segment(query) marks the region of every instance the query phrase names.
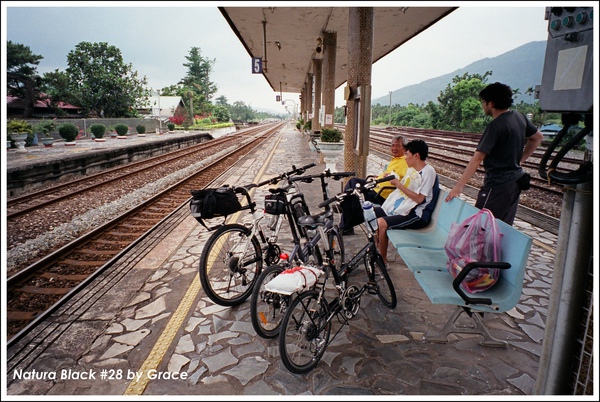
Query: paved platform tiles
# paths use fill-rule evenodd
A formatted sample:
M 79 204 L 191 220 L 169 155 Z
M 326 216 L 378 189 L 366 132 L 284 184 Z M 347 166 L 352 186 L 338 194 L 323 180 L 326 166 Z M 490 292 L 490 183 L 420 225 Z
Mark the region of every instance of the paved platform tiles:
M 64 319 L 51 328 L 61 332 L 34 361 L 22 364 L 24 370 L 96 372 L 95 380 L 8 380 L 8 395 L 263 395 L 531 395 L 534 389 L 549 297 L 555 236 L 539 232 L 520 221 L 514 225 L 535 238 L 526 275 L 526 282 L 520 304 L 507 314 L 486 315 L 485 320 L 493 335 L 510 343 L 506 349 L 481 347 L 479 336 L 452 335 L 448 344 L 424 343 L 421 338 L 427 330 L 439 330 L 453 310 L 453 306 L 432 305 L 392 247 L 389 253 L 390 270 L 398 298 L 398 306 L 393 310 L 386 309 L 376 296 L 364 295 L 359 314 L 337 336 L 316 368 L 303 376 L 290 373 L 280 361 L 277 339 L 263 339 L 256 335 L 251 325 L 249 301 L 237 307 L 225 307 L 213 304 L 200 288 L 197 267 L 203 244 L 209 233 L 184 210 L 173 228 L 130 261 L 131 270 L 111 280 L 118 286 L 81 297 L 80 304 L 90 303 L 73 324 Z M 263 179 L 274 176 L 294 164 L 300 166 L 320 159 L 299 132 L 289 124 L 281 135 L 264 146 L 262 153 L 231 174 L 227 183 L 248 183 L 258 175 Z M 300 184 L 314 212 L 321 197 L 319 183 Z M 365 243 L 359 228 L 355 235 L 344 237 L 347 258 Z M 171 378 L 135 380 L 135 375 L 155 370 Z M 384 162 L 374 157 L 369 161 L 369 173 L 376 173 Z M 267 189 L 257 189 L 255 200 L 262 200 Z M 308 172 L 317 173 L 325 168 L 321 163 Z M 105 368 L 112 379 L 101 379 L 100 374 Z M 337 182 L 331 182 L 330 193 L 338 191 Z M 188 378 L 172 378 L 175 372 Z

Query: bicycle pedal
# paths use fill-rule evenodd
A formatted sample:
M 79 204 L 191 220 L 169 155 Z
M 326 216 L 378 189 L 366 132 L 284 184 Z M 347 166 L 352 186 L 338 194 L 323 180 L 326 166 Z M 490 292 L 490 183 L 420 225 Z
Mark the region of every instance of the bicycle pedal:
M 378 285 L 374 282 L 368 282 L 367 285 L 367 292 L 370 294 L 377 294 L 378 289 Z

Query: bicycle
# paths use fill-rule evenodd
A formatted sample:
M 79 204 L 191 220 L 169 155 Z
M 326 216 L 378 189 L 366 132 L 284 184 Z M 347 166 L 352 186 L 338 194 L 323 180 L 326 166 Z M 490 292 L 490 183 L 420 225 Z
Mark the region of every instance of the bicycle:
M 292 166 L 292 170 L 259 183 L 253 183 L 243 186 L 232 186 L 234 192 L 246 199 L 246 205 L 242 206 L 240 210 L 248 210 L 253 218 L 251 222 L 246 224 L 232 223 L 217 225 L 208 230 L 215 230 L 207 240 L 200 257 L 199 270 L 199 275 L 202 286 L 207 295 L 214 303 L 226 306 L 235 306 L 241 304 L 251 295 L 254 283 L 262 271 L 263 263 L 269 266 L 277 263 L 280 259 L 281 250 L 277 242 L 284 217 L 273 215 L 268 224 L 269 236 L 265 235 L 263 227 L 263 221 L 267 216 L 262 209 L 257 208 L 249 193 L 250 189 L 264 186 L 268 184 L 276 184 L 294 175 L 300 175 L 316 164 L 312 163 L 299 168 Z M 294 194 L 285 198 L 295 213 L 286 215 L 290 221 L 290 227 L 295 228 L 295 216 L 305 215 L 309 212 L 302 194 Z M 293 235 L 297 237 L 297 232 L 292 230 Z
M 273 338 L 278 335 L 282 316 L 290 302 L 290 296 L 267 291 L 264 286 L 282 272 L 293 265 L 299 265 L 303 263 L 309 263 L 309 256 L 314 255 L 319 266 L 324 262 L 318 246 L 322 235 L 314 230 L 307 230 L 305 226 L 298 225 L 302 233 L 306 234 L 307 239 L 302 245 L 301 238 L 294 237 L 294 249 L 289 257 L 285 258 L 284 262 L 266 267 L 256 281 L 251 299 L 251 320 L 253 327 L 258 335 L 264 338 Z M 342 237 L 338 227 L 334 223 L 333 213 L 327 203 L 324 212 L 314 218 L 324 223 L 324 233 L 335 262 L 339 268 L 344 260 L 344 247 Z M 290 183 L 300 181 L 306 183 L 312 183 L 316 178 L 320 180 L 323 201 L 328 200 L 328 183 L 326 179 L 332 179 L 337 181 L 343 178 L 355 176 L 355 172 L 333 172 L 326 170 L 322 173 L 314 175 L 293 177 L 289 179 Z
M 282 361 L 288 370 L 297 374 L 308 372 L 318 364 L 328 346 L 342 329 L 359 312 L 361 297 L 364 293 L 377 294 L 379 298 L 389 309 L 396 308 L 397 300 L 394 287 L 382 257 L 376 246 L 373 228 L 365 221 L 367 244 L 337 270 L 331 258 L 331 252 L 326 242 L 322 242 L 328 261 L 321 268 L 324 275 L 323 279 L 318 280 L 314 288 L 300 293 L 294 297 L 282 319 L 279 335 L 279 350 Z M 360 288 L 355 285 L 348 286 L 349 275 L 363 262 L 368 279 Z M 318 205 L 322 207 L 336 201 L 340 201 L 351 194 L 358 195 L 361 205 L 365 202 L 360 186 L 341 193 L 334 197 Z M 324 239 L 324 225 L 308 216 L 299 219 L 299 224 L 318 230 Z M 328 280 L 330 273 L 333 278 L 333 290 L 335 297 L 330 301 L 325 300 Z M 368 182 L 363 188 L 371 188 L 379 182 L 388 181 L 395 177 L 389 176 L 384 178 Z M 331 339 L 332 321 L 336 316 L 341 326 Z

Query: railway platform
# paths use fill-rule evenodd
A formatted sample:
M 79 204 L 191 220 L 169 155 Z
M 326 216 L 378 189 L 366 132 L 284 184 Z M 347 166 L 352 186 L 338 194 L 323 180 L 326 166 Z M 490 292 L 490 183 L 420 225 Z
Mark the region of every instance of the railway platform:
M 14 148 L 6 150 L 7 191 L 9 195 L 13 196 L 28 190 L 34 190 L 38 185 L 55 184 L 64 179 L 68 179 L 124 164 L 148 157 L 157 155 L 222 136 L 235 131 L 235 127 L 229 127 L 210 131 L 170 132 L 161 134 L 151 133 L 129 135 L 125 138 L 117 138 L 105 137 L 103 142 L 98 142 L 91 138 L 84 138 L 76 140 L 74 146 L 69 146 L 63 141 L 55 142 L 52 147 L 45 147 L 41 145 L 26 147 L 23 151 Z
M 389 252 L 389 269 L 398 297 L 398 306 L 393 310 L 386 309 L 376 296 L 364 295 L 358 315 L 341 330 L 315 369 L 303 375 L 291 374 L 280 361 L 277 339 L 263 339 L 256 334 L 250 321 L 249 300 L 236 307 L 217 306 L 203 293 L 198 276 L 198 264 L 203 245 L 210 233 L 191 217 L 187 203 L 154 228 L 151 235 L 118 257 L 110 267 L 40 325 L 5 351 L 7 398 L 40 395 L 53 396 L 78 395 L 111 396 L 138 395 L 158 399 L 171 395 L 209 395 L 242 399 L 260 396 L 265 400 L 293 396 L 311 397 L 359 395 L 364 399 L 377 396 L 418 395 L 433 399 L 445 396 L 532 396 L 534 391 L 550 293 L 556 236 L 517 219 L 514 226 L 534 239 L 525 276 L 524 290 L 518 306 L 506 314 L 486 315 L 484 319 L 493 336 L 508 342 L 508 348 L 481 347 L 479 335 L 451 335 L 448 344 L 427 343 L 421 338 L 429 330 L 439 330 L 455 306 L 432 305 L 392 246 Z M 305 138 L 289 122 L 279 134 L 270 138 L 251 155 L 225 172 L 220 183 L 245 184 L 275 176 L 283 171 L 312 162 L 318 163 L 306 173 L 317 173 L 325 169 L 317 153 L 311 150 Z M 314 213 L 321 198 L 319 183 L 300 183 L 301 188 Z M 355 235 L 344 237 L 347 259 L 365 243 L 362 231 L 358 228 Z M 368 173 L 378 173 L 385 160 L 372 156 L 368 163 Z M 254 197 L 259 204 L 268 190 L 259 187 Z M 330 196 L 340 190 L 340 183 L 332 181 L 329 188 Z M 343 170 L 341 158 L 336 165 L 338 170 Z M 340 325 L 334 322 L 332 335 Z

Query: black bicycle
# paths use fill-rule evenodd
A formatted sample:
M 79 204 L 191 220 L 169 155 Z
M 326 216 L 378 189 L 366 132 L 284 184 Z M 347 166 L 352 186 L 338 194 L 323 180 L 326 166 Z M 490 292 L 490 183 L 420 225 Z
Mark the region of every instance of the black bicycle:
M 292 170 L 262 182 L 233 187 L 235 193 L 241 195 L 247 202 L 240 210 L 248 210 L 253 219 L 249 224 L 230 223 L 218 225 L 209 229 L 215 230 L 207 240 L 202 252 L 199 265 L 199 275 L 202 286 L 207 295 L 214 303 L 226 306 L 233 306 L 241 304 L 251 295 L 255 282 L 264 267 L 278 263 L 280 259 L 281 249 L 278 243 L 278 235 L 284 219 L 288 217 L 293 236 L 298 236 L 296 221 L 297 217 L 308 214 L 309 210 L 302 194 L 298 193 L 294 194 L 292 187 L 288 187 L 280 193 L 276 188 L 275 193 L 285 194 L 286 215 L 266 215 L 263 209 L 258 209 L 249 192 L 253 188 L 277 184 L 286 186 L 290 177 L 303 174 L 316 164 L 312 163 L 299 168 L 292 166 Z
M 344 326 L 349 324 L 349 320 L 356 316 L 359 310 L 361 298 L 364 293 L 377 294 L 380 300 L 391 309 L 396 308 L 397 300 L 394 287 L 382 257 L 376 246 L 373 228 L 365 221 L 367 243 L 351 260 L 337 268 L 327 242 L 322 242 L 328 262 L 319 267 L 323 273 L 313 289 L 299 292 L 291 301 L 282 319 L 279 335 L 279 350 L 283 363 L 288 370 L 298 374 L 308 372 L 316 366 L 322 357 L 327 347 Z M 325 225 L 315 216 L 307 216 L 299 219 L 299 225 L 318 230 L 321 234 L 321 238 L 325 239 Z M 360 287 L 348 284 L 350 273 L 364 263 L 368 280 Z M 340 201 L 351 194 L 358 195 L 362 206 L 364 199 L 361 186 L 344 192 L 318 205 L 322 207 L 336 201 Z M 389 176 L 378 180 L 368 181 L 364 188 L 373 188 L 378 182 L 389 181 L 395 177 Z M 335 316 L 342 325 L 330 340 L 332 323 Z M 335 296 L 327 301 L 326 289 L 332 289 Z M 327 286 L 330 273 L 333 278 L 332 286 Z
M 258 335 L 264 338 L 273 338 L 278 335 L 282 317 L 285 312 L 290 301 L 290 296 L 265 290 L 265 285 L 282 272 L 294 265 L 300 265 L 304 263 L 310 263 L 319 265 L 323 264 L 322 254 L 319 248 L 319 244 L 323 235 L 326 240 L 335 265 L 339 268 L 344 260 L 344 244 L 338 227 L 334 223 L 334 216 L 328 203 L 324 212 L 314 217 L 323 223 L 323 234 L 306 226 L 298 224 L 299 218 L 309 214 L 301 215 L 297 214 L 296 224 L 299 232 L 304 236 L 293 236 L 294 248 L 290 256 L 278 264 L 269 266 L 263 270 L 255 284 L 251 299 L 251 320 L 254 328 Z M 332 172 L 326 169 L 323 173 L 312 175 L 305 175 L 293 177 L 287 180 L 291 183 L 299 182 L 311 183 L 316 179 L 320 180 L 321 188 L 324 201 L 328 200 L 328 178 L 338 181 L 343 178 L 355 176 L 355 172 Z M 311 256 L 315 258 L 311 261 Z

